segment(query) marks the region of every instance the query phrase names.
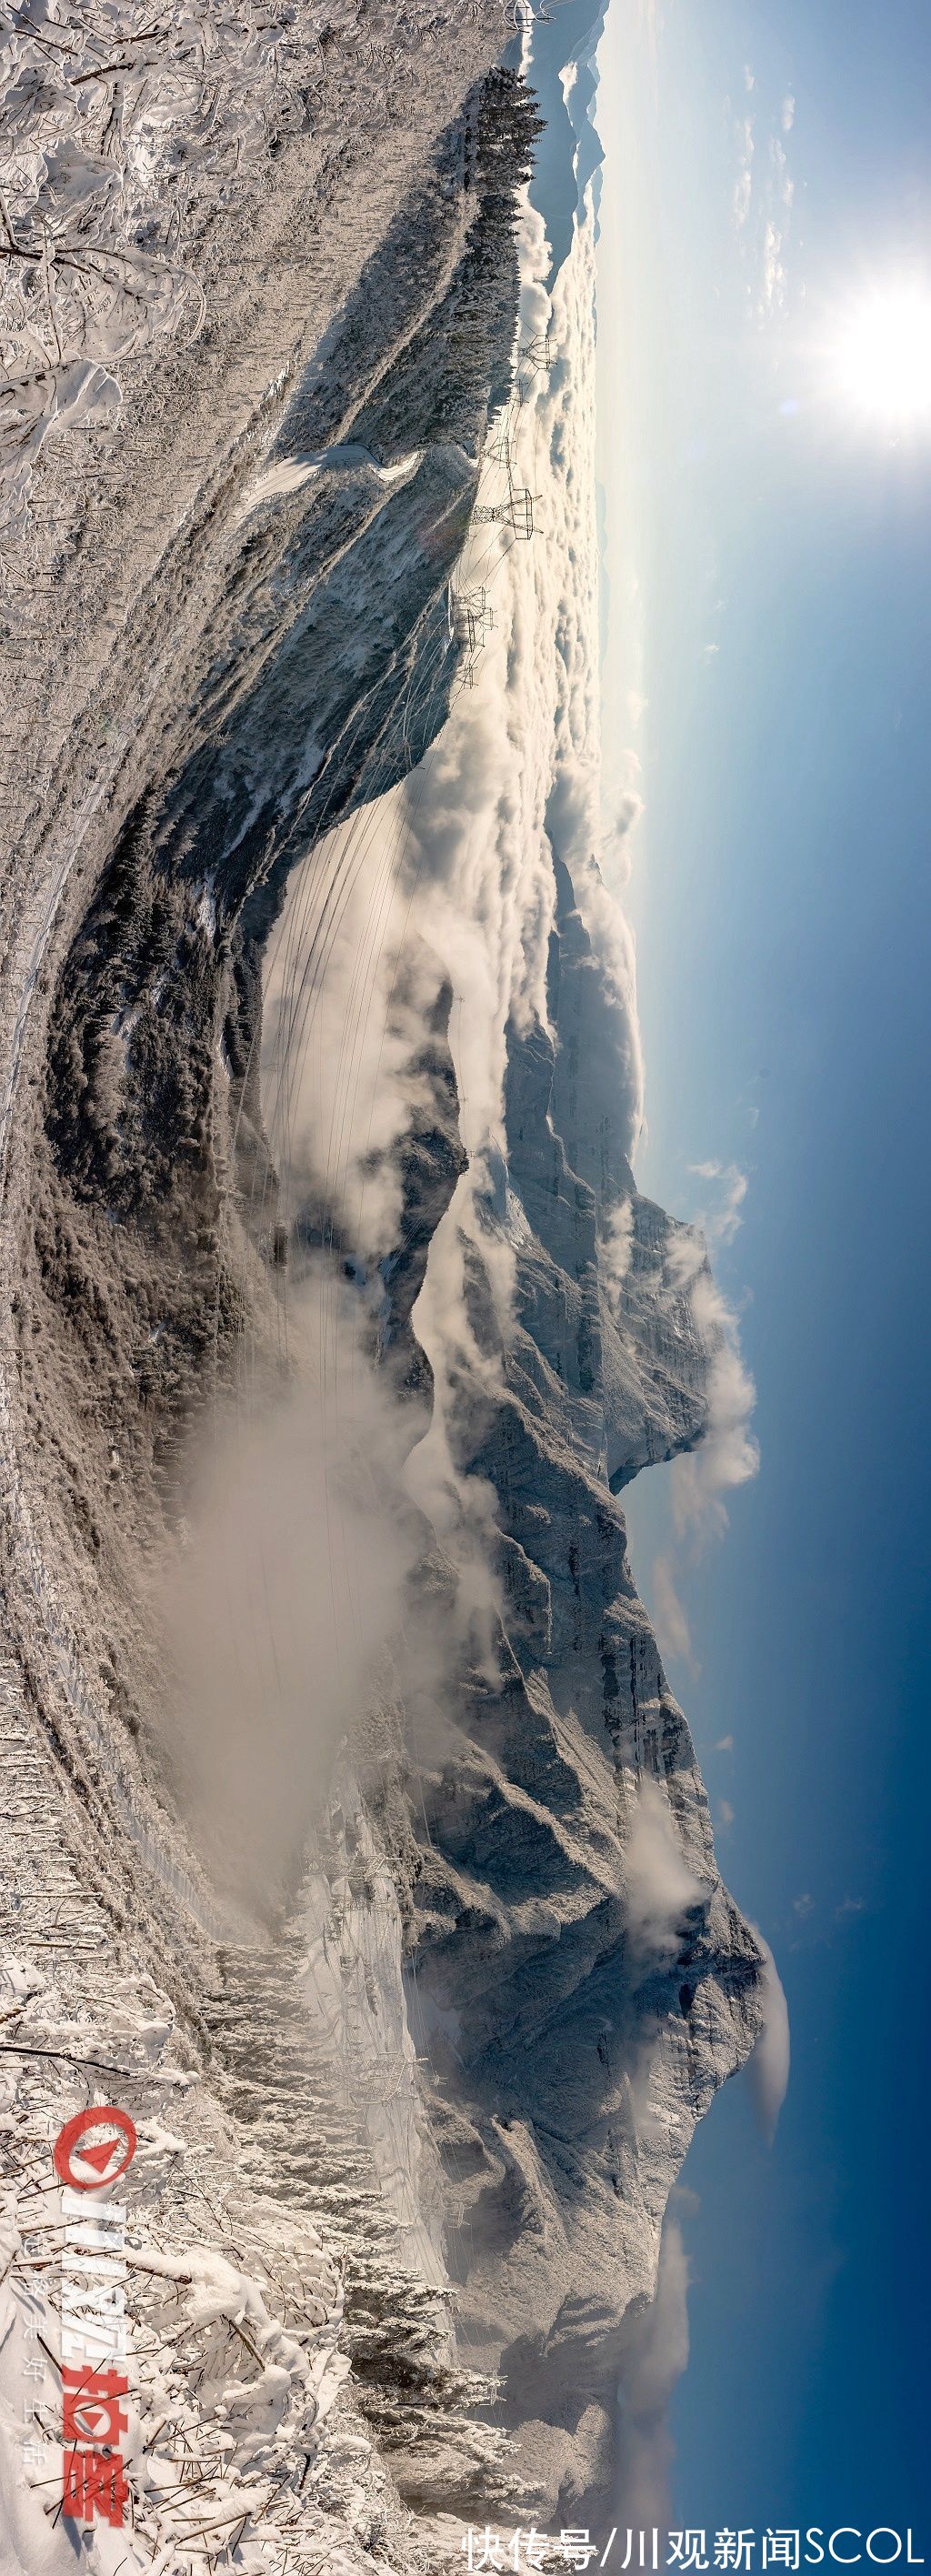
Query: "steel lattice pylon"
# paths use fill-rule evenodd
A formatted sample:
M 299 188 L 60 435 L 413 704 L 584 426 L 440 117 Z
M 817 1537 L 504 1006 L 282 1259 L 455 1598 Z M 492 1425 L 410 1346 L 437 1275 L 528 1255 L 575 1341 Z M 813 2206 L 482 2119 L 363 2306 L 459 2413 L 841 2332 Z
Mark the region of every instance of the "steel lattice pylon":
M 520 489 L 513 489 L 506 500 L 497 505 L 477 505 L 472 515 L 476 524 L 499 524 L 510 527 L 516 537 L 530 539 L 534 532 L 534 497 L 526 487 Z
M 494 612 L 487 602 L 485 585 L 460 592 L 449 590 L 449 613 L 450 631 L 454 640 L 466 645 L 468 652 L 471 656 L 484 645 L 487 634 L 494 626 Z
M 552 365 L 555 353 L 553 348 L 551 332 L 548 327 L 545 333 L 536 335 L 528 343 L 520 345 L 518 354 L 521 360 L 538 369 L 547 369 Z

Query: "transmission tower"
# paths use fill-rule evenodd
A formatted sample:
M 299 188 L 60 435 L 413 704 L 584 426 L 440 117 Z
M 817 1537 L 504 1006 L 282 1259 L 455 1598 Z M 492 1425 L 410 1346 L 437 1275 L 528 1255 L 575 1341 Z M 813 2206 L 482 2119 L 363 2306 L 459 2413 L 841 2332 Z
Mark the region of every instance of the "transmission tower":
M 472 515 L 476 524 L 499 524 L 510 527 L 515 537 L 530 540 L 534 531 L 534 497 L 527 488 L 511 488 L 507 500 L 497 505 L 477 505 Z
M 487 602 L 485 586 L 461 592 L 449 591 L 449 618 L 451 635 L 455 641 L 465 645 L 471 656 L 483 647 L 488 633 L 494 627 L 494 612 Z
M 551 331 L 548 326 L 545 333 L 534 336 L 528 343 L 519 345 L 519 358 L 536 369 L 547 370 L 552 365 L 555 354 L 552 343 Z

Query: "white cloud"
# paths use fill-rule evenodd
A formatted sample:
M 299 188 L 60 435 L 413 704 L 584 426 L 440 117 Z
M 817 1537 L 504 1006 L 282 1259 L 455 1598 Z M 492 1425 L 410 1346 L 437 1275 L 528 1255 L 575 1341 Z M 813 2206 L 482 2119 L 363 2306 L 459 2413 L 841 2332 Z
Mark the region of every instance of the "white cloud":
M 733 215 L 738 232 L 742 232 L 748 222 L 752 206 L 753 166 L 755 147 L 755 119 L 748 115 L 737 121 L 735 130 L 738 152 L 738 168 L 733 191 Z
M 629 749 L 622 757 L 620 765 L 622 772 L 626 771 L 632 782 L 621 796 L 614 818 L 608 823 L 601 842 L 601 867 L 610 888 L 616 892 L 621 891 L 629 882 L 632 871 L 632 837 L 643 815 L 644 803 L 638 785 L 633 782 L 640 777 L 640 762 L 636 753 Z
M 733 1240 L 742 1221 L 741 1212 L 748 1188 L 748 1176 L 732 1163 L 725 1166 L 713 1159 L 688 1166 L 693 1176 L 716 1183 L 719 1191 L 718 1203 L 709 1211 L 703 1210 L 695 1221 L 711 1243 L 726 1244 Z
M 784 147 L 777 138 L 772 138 L 770 145 L 770 159 L 775 192 L 779 202 L 789 214 L 794 203 L 795 188 L 793 179 L 789 170 L 788 157 Z
M 209 1868 L 246 1908 L 268 1909 L 305 1848 L 308 1829 L 321 1815 L 339 1742 L 374 1683 L 381 1657 L 397 1628 L 403 1586 L 423 1546 L 423 1528 L 404 1491 L 404 1458 L 420 1424 L 417 1408 L 393 1404 L 389 1386 L 365 1358 L 353 1298 L 314 1265 L 302 1284 L 290 1284 L 291 1381 L 274 1403 L 260 1384 L 251 1404 L 246 1389 L 208 1437 L 200 1424 L 187 1461 L 187 1546 L 164 1603 L 165 1664 L 174 1684 L 162 1698 L 164 1742 L 172 1783 Z
M 772 136 L 769 145 L 769 166 L 765 203 L 765 220 L 762 239 L 762 270 L 759 312 L 762 319 L 773 318 L 783 313 L 787 299 L 786 247 L 790 229 L 794 197 L 794 182 L 789 171 L 786 151 L 778 136 Z
M 626 1854 L 628 1928 L 633 1956 L 646 1963 L 674 1958 L 681 1943 L 683 1914 L 710 1892 L 703 1882 L 699 1881 L 685 1863 L 662 1790 L 657 1783 L 645 1777 L 641 1781 Z
M 676 1591 L 672 1558 L 667 1554 L 657 1556 L 653 1566 L 652 1589 L 652 1605 L 656 1629 L 663 1656 L 683 1661 L 694 1674 L 695 1670 L 687 1615 Z
M 621 2375 L 618 2400 L 618 2475 L 613 2512 L 625 2530 L 668 2528 L 671 2517 L 669 2479 L 673 2450 L 668 2424 L 668 2405 L 674 2387 L 687 2366 L 689 2351 L 687 2300 L 689 2269 L 679 2224 L 667 2216 L 662 2237 L 656 2291 L 652 2306 L 636 2320 Z
M 395 1240 L 401 1179 L 390 1149 L 430 1097 L 421 1062 L 425 1022 L 443 981 L 442 959 L 409 937 L 408 906 L 399 893 L 400 815 L 397 798 L 388 797 L 367 819 L 354 816 L 320 841 L 294 877 L 264 984 L 263 1095 L 266 1127 L 279 1180 L 278 1217 L 287 1223 L 299 1210 L 322 1201 L 345 1227 L 355 1251 L 376 1262 Z M 316 978 L 312 961 L 321 951 L 325 962 Z
M 749 217 L 752 198 L 752 176 L 749 164 L 744 164 L 735 182 L 733 196 L 733 214 L 738 230 L 742 229 Z
M 718 1822 L 724 1830 L 729 1829 L 735 1821 L 735 1811 L 728 1799 L 721 1799 L 718 1808 Z
M 752 1926 L 764 1956 L 763 1990 L 764 1996 L 764 2022 L 747 2067 L 747 2072 L 757 2119 L 767 2138 L 772 2140 L 788 2084 L 790 2059 L 790 2035 L 788 2009 L 784 1992 L 770 1948 L 757 1927 Z
M 729 1732 L 716 1741 L 713 1748 L 717 1752 L 731 1752 L 734 1748 L 734 1737 Z
M 793 1901 L 793 1910 L 800 1922 L 808 1919 L 814 1909 L 814 1899 L 809 1892 L 802 1892 Z
M 732 211 L 741 262 L 745 268 L 747 302 L 758 323 L 768 324 L 780 317 L 787 302 L 788 282 L 786 256 L 795 188 L 789 170 L 784 138 L 789 135 L 794 121 L 795 101 L 791 95 L 782 99 L 776 122 L 765 137 L 761 111 L 746 111 L 734 117 L 733 132 L 737 163 L 732 195 Z M 744 75 L 747 94 L 757 86 L 749 69 Z
M 606 1285 L 613 1291 L 618 1290 L 629 1272 L 633 1240 L 633 1205 L 629 1197 L 609 1214 L 606 1220 L 601 1245 L 601 1264 Z
M 783 235 L 773 218 L 769 217 L 766 222 L 763 245 L 762 272 L 762 311 L 770 314 L 784 302 L 786 274 L 782 259 Z
M 739 1351 L 737 1319 L 709 1274 L 698 1274 L 693 1291 L 693 1311 L 709 1356 L 707 1427 L 698 1449 L 673 1461 L 671 1480 L 674 1524 L 679 1537 L 689 1534 L 698 1545 L 710 1534 L 721 1534 L 728 1524 L 724 1496 L 755 1476 L 759 1467 L 759 1449 L 749 1427 L 756 1389 Z

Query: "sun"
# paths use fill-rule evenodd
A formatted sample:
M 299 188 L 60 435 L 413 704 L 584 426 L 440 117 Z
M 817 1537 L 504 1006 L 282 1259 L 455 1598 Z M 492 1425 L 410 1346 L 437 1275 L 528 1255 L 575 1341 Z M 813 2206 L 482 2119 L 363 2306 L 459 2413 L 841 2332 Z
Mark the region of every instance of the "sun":
M 849 311 L 835 347 L 840 390 L 857 411 L 893 426 L 919 425 L 926 418 L 931 425 L 931 292 L 924 286 L 904 285 L 875 290 Z

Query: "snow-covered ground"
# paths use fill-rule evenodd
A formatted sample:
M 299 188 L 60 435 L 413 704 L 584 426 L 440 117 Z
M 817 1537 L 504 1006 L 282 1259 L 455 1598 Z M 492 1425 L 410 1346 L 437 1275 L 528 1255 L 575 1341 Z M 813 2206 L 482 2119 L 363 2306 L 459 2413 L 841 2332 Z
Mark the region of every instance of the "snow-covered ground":
M 117 2200 L 126 2208 L 127 2426 L 122 2441 L 129 2493 L 119 2528 L 97 2519 L 88 2527 L 85 2556 L 90 2567 L 187 2570 L 236 2549 L 236 2566 L 312 2568 L 323 2545 L 337 2570 L 397 2562 L 382 2555 L 396 2512 L 371 2460 L 371 2443 L 342 2403 L 338 2431 L 329 2420 L 350 2368 L 340 2343 L 343 2304 L 338 2266 L 307 2219 L 268 2197 L 259 2131 L 250 2159 L 176 2029 L 174 2009 L 120 1940 L 59 1835 L 50 1780 L 14 1678 L 8 1674 L 0 1691 L 0 1759 L 4 1789 L 0 2110 L 3 2266 L 0 2288 L 0 2566 L 30 2576 L 74 2566 L 75 2525 L 62 2517 L 62 2193 L 50 2150 L 65 2121 L 90 2102 L 114 2102 L 135 2120 L 139 2145 L 126 2180 L 93 2195 L 94 2208 Z
M 469 7 L 441 21 L 427 7 L 204 8 L 182 15 L 29 0 L 7 19 L 1 45 L 0 343 L 6 380 L 1 417 L 0 632 L 4 670 L 0 791 L 7 836 L 2 981 L 6 1338 L 0 1366 L 7 1624 L 18 1652 L 0 1691 L 4 1783 L 2 2148 L 5 2246 L 0 2319 L 2 2567 L 24 2575 L 74 2564 L 75 2526 L 61 2517 L 60 2210 L 49 2149 L 64 2120 L 88 2100 L 115 2098 L 136 2116 L 141 2143 L 127 2186 L 131 2425 L 124 2444 L 131 2501 L 122 2530 L 97 2522 L 81 2557 L 89 2566 L 179 2569 L 219 2562 L 270 2569 L 407 2565 L 412 2547 L 394 2489 L 348 2396 L 343 2286 L 347 2204 L 365 2246 L 364 2194 L 330 2182 L 281 2189 L 282 2139 L 269 2148 L 261 2119 L 220 2103 L 253 2038 L 213 2048 L 200 2008 L 265 1973 L 261 1939 L 217 1965 L 216 1938 L 243 1938 L 237 1899 L 207 1885 L 112 1716 L 111 1675 L 132 1670 L 132 1649 L 108 1662 L 102 1606 L 114 1567 L 78 1567 L 46 1520 L 41 1436 L 24 1403 L 18 1332 L 38 1203 L 29 1183 L 49 993 L 144 746 L 158 739 L 185 660 L 222 582 L 222 551 L 308 357 L 319 350 L 442 130 L 501 42 L 501 7 Z M 381 2218 L 375 2189 L 368 2274 L 390 2303 L 397 2230 Z M 116 1434 L 105 1449 L 115 1499 L 128 1473 Z M 151 1971 L 182 1993 L 181 2019 Z M 326 2207 L 322 2233 L 306 2206 Z

